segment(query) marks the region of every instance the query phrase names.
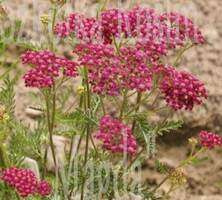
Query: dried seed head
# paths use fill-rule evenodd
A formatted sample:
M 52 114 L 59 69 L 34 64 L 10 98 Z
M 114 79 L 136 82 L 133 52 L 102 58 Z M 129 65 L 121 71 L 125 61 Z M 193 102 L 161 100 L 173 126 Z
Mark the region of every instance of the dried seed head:
M 184 170 L 182 169 L 174 169 L 170 176 L 170 181 L 173 186 L 179 186 L 185 184 L 187 181 L 186 177 L 184 173 Z

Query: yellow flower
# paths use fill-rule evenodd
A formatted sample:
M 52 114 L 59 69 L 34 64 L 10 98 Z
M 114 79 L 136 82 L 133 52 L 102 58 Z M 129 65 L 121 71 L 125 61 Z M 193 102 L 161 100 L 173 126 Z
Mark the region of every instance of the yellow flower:
M 3 122 L 7 122 L 10 118 L 10 117 L 6 112 L 3 116 Z
M 46 24 L 47 25 L 48 24 L 50 20 L 48 15 L 42 15 L 40 18 L 40 20 L 42 24 Z
M 83 86 L 78 86 L 77 91 L 78 94 L 80 95 L 84 93 L 85 93 L 86 90 L 85 89 Z
M 189 143 L 194 146 L 197 144 L 198 144 L 198 140 L 196 138 L 192 137 L 188 139 Z

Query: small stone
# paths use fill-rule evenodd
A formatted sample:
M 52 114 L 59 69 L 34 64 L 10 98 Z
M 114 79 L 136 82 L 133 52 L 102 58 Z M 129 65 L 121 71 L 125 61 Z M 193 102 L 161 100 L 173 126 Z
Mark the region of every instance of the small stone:
M 25 112 L 27 116 L 33 119 L 39 118 L 43 116 L 43 111 L 39 109 L 31 107 L 27 107 L 29 108 L 26 108 Z
M 36 176 L 37 179 L 40 180 L 40 176 L 39 167 L 37 161 L 28 157 L 25 157 L 22 163 L 24 165 L 29 169 L 33 171 Z

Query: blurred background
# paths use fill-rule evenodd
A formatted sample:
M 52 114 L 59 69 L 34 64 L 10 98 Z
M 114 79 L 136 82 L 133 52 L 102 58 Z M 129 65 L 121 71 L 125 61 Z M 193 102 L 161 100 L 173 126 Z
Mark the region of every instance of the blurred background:
M 157 156 L 164 162 L 173 167 L 177 165 L 186 155 L 190 151 L 187 142 L 188 137 L 194 136 L 201 130 L 210 130 L 222 135 L 222 39 L 222 22 L 221 18 L 222 10 L 222 0 L 140 0 L 136 1 L 118 0 L 110 0 L 109 7 L 113 7 L 126 8 L 136 3 L 142 6 L 151 7 L 156 9 L 160 12 L 167 11 L 174 11 L 179 12 L 192 19 L 200 28 L 207 41 L 205 45 L 196 47 L 187 52 L 184 57 L 181 64 L 181 69 L 185 69 L 193 73 L 206 84 L 209 93 L 209 97 L 204 106 L 196 108 L 191 112 L 177 112 L 174 117 L 183 119 L 185 123 L 183 128 L 176 133 L 160 139 L 159 143 Z M 182 189 L 176 191 L 173 199 L 178 200 L 222 200 L 222 150 L 209 151 L 210 158 L 206 161 L 195 166 L 187 168 L 186 173 L 188 180 L 187 185 Z M 21 38 L 34 44 L 42 40 L 43 37 L 41 28 L 40 16 L 49 14 L 50 0 L 8 0 L 2 2 L 1 15 L 0 22 L 3 27 L 8 20 L 22 19 L 21 31 L 18 33 Z M 19 61 L 19 55 L 23 49 L 9 41 L 3 52 L 4 45 L 0 41 L 0 73 L 13 69 L 11 74 L 21 76 L 25 69 Z M 31 125 L 35 122 L 27 116 L 25 111 L 28 106 L 33 106 L 28 93 L 29 89 L 25 88 L 21 78 L 16 87 L 16 114 L 19 119 Z M 68 13 L 74 10 L 91 15 L 95 15 L 98 1 L 94 0 L 73 0 L 64 7 L 65 12 Z M 159 174 L 154 172 L 154 164 L 149 160 L 144 167 L 143 176 L 145 181 L 150 184 L 157 184 L 161 178 Z M 72 48 L 59 45 L 59 47 L 65 55 L 70 55 Z

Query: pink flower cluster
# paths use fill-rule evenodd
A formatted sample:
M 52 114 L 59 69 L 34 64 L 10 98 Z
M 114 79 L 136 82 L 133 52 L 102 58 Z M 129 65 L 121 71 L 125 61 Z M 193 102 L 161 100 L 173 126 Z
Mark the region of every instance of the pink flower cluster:
M 89 80 L 92 87 L 93 92 L 100 94 L 116 95 L 119 93 L 120 87 L 118 83 L 118 77 L 121 72 L 120 66 L 120 62 L 119 58 L 115 55 L 115 51 L 113 47 L 106 45 L 100 44 L 94 45 L 96 44 L 77 44 L 74 50 L 74 53 L 78 55 L 80 65 L 84 65 L 88 67 L 89 69 Z
M 178 71 L 174 68 L 170 66 L 160 66 L 156 72 L 162 75 L 162 77 L 160 85 L 160 89 L 164 95 L 164 97 L 166 101 L 169 106 L 176 110 L 181 109 L 192 110 L 195 104 L 199 106 L 202 102 L 203 104 L 203 99 L 207 98 L 207 93 L 206 88 L 205 88 L 203 83 L 191 74 L 187 72 L 183 71 Z
M 75 37 L 86 42 L 90 42 L 94 39 L 97 39 L 98 41 L 100 34 L 99 36 L 100 31 L 99 30 L 101 26 L 100 26 L 98 21 L 96 20 L 97 19 L 92 17 L 92 18 L 85 17 L 82 15 L 76 13 L 72 13 L 68 18 L 67 21 L 59 22 L 55 27 L 54 32 L 60 37 L 65 37 L 74 34 Z
M 152 77 L 152 72 L 150 67 L 146 64 L 150 61 L 150 57 L 147 57 L 145 52 L 139 49 L 131 47 L 122 47 L 120 50 L 120 54 L 122 66 L 122 70 L 123 72 L 121 76 L 122 84 L 124 88 L 138 91 L 139 92 L 143 92 L 147 91 L 151 89 Z
M 183 38 L 188 38 L 195 44 L 202 44 L 206 41 L 205 40 L 201 32 L 198 27 L 196 27 L 192 21 L 184 16 L 178 13 L 174 13 L 173 12 L 169 13 L 165 13 L 160 17 L 164 20 L 165 20 L 169 21 L 171 26 L 174 27 L 178 27 L 178 31 L 182 39 Z
M 199 134 L 199 136 L 200 144 L 204 147 L 209 148 L 207 149 L 211 149 L 217 146 L 222 146 L 222 137 L 214 133 L 205 131 L 201 131 Z
M 44 181 L 40 181 L 37 187 L 37 193 L 41 196 L 43 197 L 48 196 L 52 193 L 52 189 L 51 186 L 47 181 L 43 180 Z
M 53 53 L 46 51 L 35 52 L 31 51 L 26 52 L 22 57 L 23 62 L 37 66 L 30 70 L 24 77 L 27 86 L 42 88 L 45 87 L 50 87 L 59 75 L 61 67 L 65 76 L 73 77 L 77 76 L 77 67 L 86 66 L 89 71 L 89 81 L 93 92 L 102 95 L 119 95 L 121 90 L 125 89 L 130 90 L 135 90 L 139 92 L 145 92 L 150 90 L 152 86 L 153 77 L 160 73 L 163 77 L 160 88 L 168 105 L 176 110 L 181 109 L 192 110 L 193 106 L 197 104 L 201 104 L 207 96 L 206 90 L 202 82 L 192 75 L 186 72 L 182 72 L 178 71 L 172 67 L 158 67 L 157 72 L 155 66 L 160 66 L 162 63 L 162 57 L 167 55 L 168 50 L 183 46 L 188 40 L 195 44 L 202 44 L 204 39 L 200 31 L 190 19 L 176 13 L 168 13 L 158 14 L 152 9 L 137 7 L 130 10 L 124 11 L 117 9 L 104 10 L 97 18 L 90 18 L 80 14 L 74 13 L 69 16 L 66 20 L 56 25 L 55 32 L 58 36 L 63 37 L 73 35 L 81 41 L 74 47 L 74 52 L 78 59 L 78 63 L 73 62 L 65 58 L 57 57 Z M 116 45 L 116 39 L 124 39 L 120 37 L 128 38 Z
M 25 169 L 21 169 L 13 167 L 3 170 L 3 171 L 0 177 L 0 179 L 4 181 L 6 183 L 11 187 L 16 189 L 17 192 L 20 196 L 25 198 L 26 197 L 37 194 L 42 196 L 43 197 L 50 195 L 52 190 L 50 184 L 45 181 L 38 182 L 38 181 L 35 175 L 31 170 Z
M 93 91 L 99 94 L 118 95 L 120 90 L 124 88 L 134 90 L 141 91 L 145 91 L 151 89 L 151 78 L 152 74 L 150 69 L 147 67 L 146 62 L 147 60 L 142 51 L 137 50 L 133 48 L 121 48 L 119 54 L 111 45 L 99 44 L 79 44 L 74 48 L 74 53 L 78 55 L 80 65 L 88 66 L 89 70 L 89 79 L 92 86 Z
M 102 117 L 100 121 L 99 131 L 95 133 L 95 137 L 100 140 L 101 140 L 103 144 L 103 148 L 112 152 L 113 153 L 124 153 L 124 152 L 128 154 L 133 155 L 136 153 L 137 149 L 137 143 L 135 138 L 132 133 L 131 129 L 117 119 L 115 119 L 108 115 Z
M 193 23 L 190 19 L 176 13 L 169 13 L 159 14 L 154 11 L 156 10 L 145 8 L 140 7 L 136 7 L 130 10 L 124 11 L 117 9 L 112 9 L 103 11 L 97 18 L 88 18 L 82 15 L 75 13 L 71 14 L 66 20 L 57 24 L 55 28 L 55 32 L 58 36 L 63 37 L 69 36 L 74 33 L 75 37 L 82 40 L 89 42 L 101 40 L 106 44 L 108 43 L 112 43 L 113 37 L 119 37 L 122 35 L 125 37 L 134 37 L 151 42 L 153 41 L 156 45 L 159 45 L 159 48 L 174 48 L 178 45 L 183 45 L 187 38 L 196 44 L 201 44 L 204 42 L 204 38 L 199 30 Z
M 74 62 L 67 59 L 66 58 L 57 56 L 53 53 L 49 51 L 26 51 L 21 57 L 23 64 L 29 64 L 33 66 L 34 66 L 34 68 L 28 71 L 24 76 L 24 78 L 26 86 L 31 87 L 43 88 L 52 86 L 54 82 L 54 79 L 60 75 L 60 71 L 62 71 L 63 75 L 69 77 L 76 77 L 77 75 L 77 64 Z

